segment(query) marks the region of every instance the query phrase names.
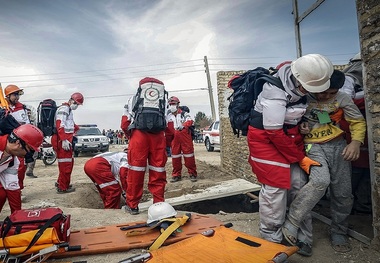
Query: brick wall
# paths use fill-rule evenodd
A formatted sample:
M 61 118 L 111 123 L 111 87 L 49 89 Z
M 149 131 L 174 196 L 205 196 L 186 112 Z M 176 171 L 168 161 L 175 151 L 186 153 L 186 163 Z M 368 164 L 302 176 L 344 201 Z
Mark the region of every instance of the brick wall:
M 364 65 L 363 70 L 366 104 L 367 123 L 369 142 L 369 147 L 371 164 L 373 213 L 374 238 L 372 244 L 380 251 L 380 128 L 380 72 L 379 68 L 380 62 L 380 2 L 377 0 L 356 0 L 358 18 L 359 32 L 361 48 L 361 54 Z
M 245 71 L 222 71 L 217 73 L 217 87 L 219 107 L 220 125 L 220 137 L 222 146 L 221 149 L 221 165 L 223 170 L 228 173 L 233 174 L 240 178 L 243 178 L 254 183 L 258 183 L 248 163 L 248 148 L 245 135 L 238 138 L 233 134 L 228 115 L 228 105 L 229 103 L 227 99 L 231 94 L 231 90 L 226 85 L 233 75 L 242 73 Z

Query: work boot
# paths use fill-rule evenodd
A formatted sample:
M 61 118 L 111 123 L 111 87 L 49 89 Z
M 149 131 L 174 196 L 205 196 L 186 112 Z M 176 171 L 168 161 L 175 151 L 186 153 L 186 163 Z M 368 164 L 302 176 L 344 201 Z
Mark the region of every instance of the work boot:
M 299 249 L 297 252 L 298 254 L 309 257 L 312 256 L 312 247 L 311 245 L 301 241 L 298 241 L 296 244 Z
M 59 186 L 58 182 L 55 182 L 55 188 L 59 188 Z M 68 188 L 72 188 L 73 187 L 71 183 Z
M 35 176 L 33 172 L 34 170 L 35 164 L 35 160 L 34 162 L 28 163 L 25 165 L 27 166 L 26 175 L 27 176 L 31 178 L 37 178 L 37 176 Z
M 134 208 L 132 208 L 127 205 L 125 205 L 124 208 L 125 212 L 127 212 L 131 214 L 131 215 L 135 215 L 139 214 L 139 209 L 138 207 Z
M 32 173 L 26 173 L 26 177 L 27 176 L 31 178 L 39 178 L 37 176 Z
M 65 190 L 63 190 L 57 187 L 56 192 L 57 190 L 57 194 L 61 194 L 70 193 L 75 191 L 75 188 L 73 187 L 69 188 Z
M 197 177 L 194 175 L 190 175 L 190 178 L 191 182 L 196 182 L 197 181 Z
M 181 176 L 173 176 L 170 180 L 170 182 L 175 183 L 173 182 L 177 182 L 181 180 Z

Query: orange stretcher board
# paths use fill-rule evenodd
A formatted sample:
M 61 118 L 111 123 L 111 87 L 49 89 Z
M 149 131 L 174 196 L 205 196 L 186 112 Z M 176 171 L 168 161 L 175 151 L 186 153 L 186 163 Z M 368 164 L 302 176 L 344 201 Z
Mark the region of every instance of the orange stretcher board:
M 69 244 L 71 246 L 81 246 L 81 251 L 63 251 L 55 253 L 50 257 L 55 258 L 70 257 L 77 256 L 98 254 L 116 252 L 122 252 L 134 249 L 142 248 L 144 249 L 149 247 L 160 234 L 160 232 L 158 228 L 148 232 L 146 234 L 133 236 L 126 236 L 127 231 L 120 230 L 120 227 L 124 227 L 144 223 L 140 221 L 114 225 L 83 229 L 71 232 Z M 222 222 L 210 216 L 192 213 L 191 216 L 191 220 L 184 225 L 180 227 L 175 236 L 171 236 L 165 241 L 164 245 L 175 243 L 203 232 L 209 229 L 213 229 L 224 224 Z
M 228 228 L 221 226 L 214 229 L 213 235 L 205 235 L 199 234 L 187 239 L 151 252 L 151 258 L 146 262 L 151 263 L 179 263 L 177 262 L 190 263 L 197 262 L 201 263 L 218 262 L 218 263 L 229 262 L 249 263 L 253 262 L 257 263 L 284 262 L 293 254 L 299 250 L 296 246 L 290 246 L 290 247 L 275 243 Z

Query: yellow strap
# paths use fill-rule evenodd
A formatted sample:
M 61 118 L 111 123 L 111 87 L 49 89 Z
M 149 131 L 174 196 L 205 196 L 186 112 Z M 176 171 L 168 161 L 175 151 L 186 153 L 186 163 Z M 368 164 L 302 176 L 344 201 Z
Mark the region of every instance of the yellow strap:
M 176 218 L 174 222 L 155 240 L 149 248 L 148 251 L 152 251 L 156 250 L 161 247 L 161 246 L 170 235 L 181 226 L 185 224 L 189 219 L 189 217 L 185 215 L 181 218 Z
M 132 236 L 143 235 L 148 233 L 155 229 L 158 226 L 162 223 L 165 222 L 176 222 L 176 219 L 178 218 L 167 218 L 160 220 L 159 223 L 155 224 L 152 226 L 147 228 L 141 229 L 134 229 L 126 232 L 125 234 L 128 238 L 128 236 Z

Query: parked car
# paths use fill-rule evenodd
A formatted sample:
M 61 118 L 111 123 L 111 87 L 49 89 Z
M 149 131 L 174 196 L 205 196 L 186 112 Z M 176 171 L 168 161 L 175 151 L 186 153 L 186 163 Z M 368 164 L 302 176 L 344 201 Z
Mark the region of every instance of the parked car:
M 74 146 L 74 156 L 77 158 L 80 152 L 105 152 L 109 151 L 109 141 L 107 137 L 102 134 L 97 125 L 91 124 L 89 125 L 79 125 L 79 129 L 75 136 L 76 140 Z
M 211 124 L 209 128 L 207 130 L 203 131 L 203 138 L 207 151 L 212 152 L 216 148 L 220 149 L 220 144 L 219 121 L 215 121 L 215 122 Z

